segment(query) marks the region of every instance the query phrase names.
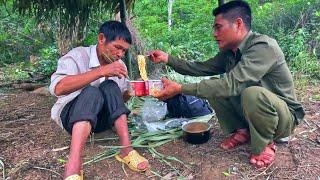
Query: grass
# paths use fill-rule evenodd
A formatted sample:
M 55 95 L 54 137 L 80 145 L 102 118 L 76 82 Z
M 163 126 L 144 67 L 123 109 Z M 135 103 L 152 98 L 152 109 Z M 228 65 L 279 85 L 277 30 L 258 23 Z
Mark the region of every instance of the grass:
M 174 156 L 170 156 L 159 153 L 156 148 L 165 144 L 173 141 L 181 137 L 183 133 L 181 129 L 182 128 L 178 128 L 166 130 L 161 130 L 153 132 L 149 132 L 145 129 L 138 129 L 130 117 L 129 117 L 128 121 L 129 131 L 131 137 L 131 141 L 132 147 L 137 148 L 146 148 L 154 158 L 170 167 L 174 172 L 176 172 L 179 178 L 183 178 L 178 169 L 170 162 L 177 162 L 187 168 L 190 168 L 190 165 L 185 163 Z M 114 145 L 116 146 L 103 146 L 107 149 L 103 152 L 95 155 L 88 160 L 82 165 L 86 165 L 101 161 L 102 160 L 113 157 L 118 154 L 120 149 L 125 146 L 120 146 Z M 127 106 L 131 109 L 140 108 L 143 106 L 143 102 L 147 99 L 152 97 L 133 97 L 128 103 L 127 101 Z M 111 141 L 117 138 L 103 138 L 101 139 L 91 139 L 92 142 L 103 141 Z M 194 119 L 200 121 L 208 121 L 208 116 L 199 117 Z M 160 174 L 155 171 L 151 172 L 156 176 L 162 178 Z

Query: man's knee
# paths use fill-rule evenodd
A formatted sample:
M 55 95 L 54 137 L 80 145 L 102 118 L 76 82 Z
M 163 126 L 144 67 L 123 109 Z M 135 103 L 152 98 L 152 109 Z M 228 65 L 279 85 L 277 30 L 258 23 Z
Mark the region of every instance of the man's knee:
M 83 89 L 80 95 L 81 97 L 82 98 L 89 101 L 95 101 L 95 102 L 99 101 L 103 101 L 103 97 L 101 92 L 98 87 L 92 86 L 87 86 L 87 87 Z
M 111 97 L 121 97 L 122 99 L 122 94 L 120 89 L 118 85 L 115 81 L 111 80 L 108 80 L 104 81 L 104 82 L 100 84 L 99 88 L 103 95 L 104 99 L 109 99 Z
M 246 115 L 250 115 L 249 116 L 257 112 L 259 108 L 268 102 L 268 99 L 266 94 L 265 93 L 266 89 L 262 87 L 256 86 L 251 86 L 253 87 L 249 87 L 242 91 L 241 96 L 241 104 Z
M 105 90 L 105 89 L 109 91 L 110 90 L 120 90 L 120 89 L 115 81 L 111 80 L 108 80 L 104 81 L 104 82 L 100 84 L 100 89 Z

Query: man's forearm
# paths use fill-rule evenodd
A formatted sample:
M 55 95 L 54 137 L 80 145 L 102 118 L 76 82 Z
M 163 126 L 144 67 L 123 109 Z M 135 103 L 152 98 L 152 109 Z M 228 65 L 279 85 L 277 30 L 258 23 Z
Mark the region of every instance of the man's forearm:
M 67 76 L 64 78 L 56 85 L 55 90 L 55 94 L 58 96 L 69 94 L 82 88 L 86 86 L 92 82 L 102 77 L 99 70 L 98 69 L 94 69 L 94 70 L 82 74 L 76 75 L 71 75 Z
M 210 59 L 206 61 L 202 62 L 192 61 L 188 61 L 169 56 L 168 62 L 167 65 L 168 65 L 174 69 L 177 72 L 184 75 L 197 76 L 209 76 L 224 73 L 223 67 L 222 69 L 221 66 L 218 61 L 214 61 L 213 59 Z

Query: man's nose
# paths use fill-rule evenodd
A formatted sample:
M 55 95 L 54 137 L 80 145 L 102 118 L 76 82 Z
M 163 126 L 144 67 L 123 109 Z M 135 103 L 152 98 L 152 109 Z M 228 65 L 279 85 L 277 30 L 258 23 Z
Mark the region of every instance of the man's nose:
M 216 37 L 217 39 L 218 35 L 217 31 L 213 31 L 213 35 L 215 39 Z
M 117 54 L 118 57 L 121 58 L 125 55 L 125 51 L 121 50 L 122 51 L 118 51 Z

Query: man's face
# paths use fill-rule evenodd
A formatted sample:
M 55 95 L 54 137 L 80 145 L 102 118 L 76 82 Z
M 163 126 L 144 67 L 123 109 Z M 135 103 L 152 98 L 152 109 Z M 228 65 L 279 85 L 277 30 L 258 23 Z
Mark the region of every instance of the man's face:
M 109 63 L 108 64 L 118 60 L 122 58 L 125 54 L 126 51 L 130 46 L 131 45 L 122 39 L 116 39 L 116 40 L 109 42 L 103 41 L 102 44 L 99 40 L 99 46 L 98 46 L 101 56 L 105 62 Z
M 222 14 L 216 15 L 213 27 L 214 32 L 213 34 L 215 39 L 217 43 L 219 48 L 223 50 L 238 48 L 236 47 L 238 44 L 238 28 L 236 24 L 236 23 L 231 22 L 226 19 L 223 18 Z

